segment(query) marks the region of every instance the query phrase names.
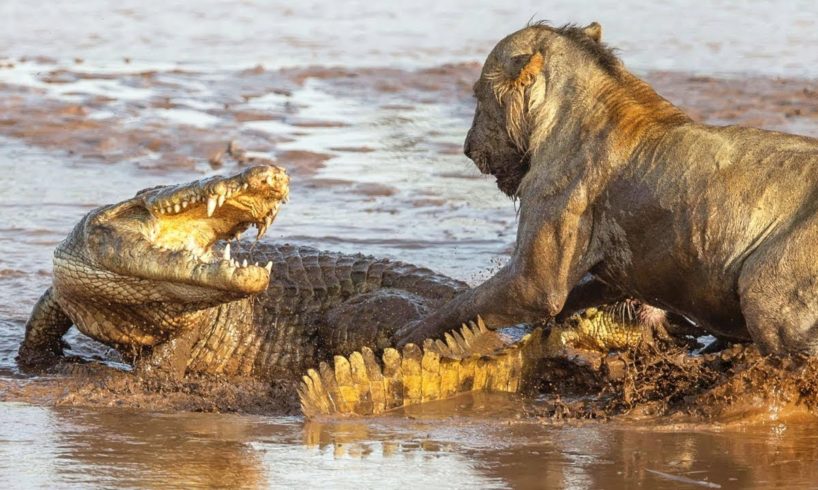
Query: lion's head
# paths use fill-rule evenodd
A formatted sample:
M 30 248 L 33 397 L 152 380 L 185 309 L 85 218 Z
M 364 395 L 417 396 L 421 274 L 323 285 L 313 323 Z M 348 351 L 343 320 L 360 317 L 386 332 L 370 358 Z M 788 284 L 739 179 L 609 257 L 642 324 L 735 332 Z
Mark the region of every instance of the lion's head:
M 546 78 L 543 73 L 550 39 L 556 36 L 569 36 L 582 43 L 586 43 L 588 49 L 595 49 L 593 45 L 599 45 L 602 52 L 606 49 L 601 45 L 601 26 L 595 22 L 584 28 L 569 26 L 557 29 L 540 24 L 529 26 L 506 37 L 492 50 L 484 64 L 480 78 L 474 86 L 474 93 L 477 103 L 473 122 L 464 144 L 464 152 L 476 165 L 482 173 L 495 176 L 499 189 L 509 196 L 515 196 L 522 180 L 530 168 L 529 149 L 530 138 L 533 129 L 531 113 L 535 107 L 545 102 Z

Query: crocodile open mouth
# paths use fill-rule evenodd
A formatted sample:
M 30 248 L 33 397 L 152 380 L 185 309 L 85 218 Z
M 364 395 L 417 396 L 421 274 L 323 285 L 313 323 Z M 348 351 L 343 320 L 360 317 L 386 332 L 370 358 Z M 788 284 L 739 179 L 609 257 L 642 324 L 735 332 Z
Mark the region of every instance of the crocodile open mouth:
M 143 191 L 137 195 L 150 215 L 146 238 L 160 251 L 185 252 L 201 263 L 232 269 L 263 267 L 269 272 L 272 264 L 248 264 L 246 260 L 240 263 L 231 257 L 229 240 L 236 239 L 250 227 L 257 228 L 257 239 L 263 236 L 275 218 L 282 203 L 289 198 L 289 179 L 284 169 L 274 166 L 256 166 L 227 177 L 217 176 L 182 185 L 160 187 Z

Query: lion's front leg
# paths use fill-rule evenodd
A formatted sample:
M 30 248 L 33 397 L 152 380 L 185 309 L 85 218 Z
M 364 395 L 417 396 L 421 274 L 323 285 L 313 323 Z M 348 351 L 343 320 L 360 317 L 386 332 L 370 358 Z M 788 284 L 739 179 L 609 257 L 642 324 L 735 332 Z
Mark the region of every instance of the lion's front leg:
M 524 278 L 514 273 L 514 266 L 507 266 L 486 282 L 472 289 L 465 291 L 454 298 L 440 309 L 427 317 L 410 323 L 398 330 L 393 338 L 396 344 L 401 346 L 407 343 L 419 343 L 428 338 L 435 338 L 479 316 L 491 327 L 531 321 L 541 318 L 549 312 L 542 307 L 526 300 L 526 290 L 531 291 L 531 286 Z
M 459 295 L 436 312 L 420 321 L 410 323 L 399 330 L 393 338 L 398 345 L 421 342 L 425 339 L 437 337 L 479 316 L 491 327 L 531 322 L 554 316 L 561 311 L 572 288 L 601 258 L 591 248 L 591 237 L 593 230 L 593 219 L 587 205 L 587 194 L 581 186 L 566 193 L 542 200 L 535 198 L 522 208 L 517 233 L 517 246 L 510 262 L 486 282 Z
M 546 202 L 544 207 L 535 207 L 527 212 L 524 207 L 521 217 L 515 253 L 508 265 L 483 284 L 462 293 L 431 315 L 421 320 L 410 323 L 399 330 L 393 338 L 399 346 L 409 342 L 418 343 L 427 338 L 437 337 L 481 315 L 489 328 L 535 321 L 558 314 L 564 306 L 570 290 L 599 259 L 590 249 L 592 227 L 592 218 L 589 213 L 574 212 Z M 553 212 L 542 213 L 543 208 Z M 548 215 L 557 217 L 547 220 Z

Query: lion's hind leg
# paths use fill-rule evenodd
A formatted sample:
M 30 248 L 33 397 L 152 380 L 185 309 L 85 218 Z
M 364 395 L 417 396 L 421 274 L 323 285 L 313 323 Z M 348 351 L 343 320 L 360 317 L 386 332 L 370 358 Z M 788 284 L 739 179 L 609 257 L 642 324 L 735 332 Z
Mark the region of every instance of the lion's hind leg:
M 48 288 L 35 305 L 26 326 L 25 337 L 19 350 L 17 360 L 21 367 L 30 367 L 40 365 L 50 365 L 57 361 L 62 355 L 62 338 L 71 326 L 72 322 L 59 305 L 53 295 L 52 289 Z
M 794 226 L 791 233 L 780 236 L 768 244 L 763 245 L 746 260 L 739 278 L 738 287 L 742 311 L 750 334 L 762 352 L 779 354 L 801 352 L 818 356 L 818 215 L 814 215 Z

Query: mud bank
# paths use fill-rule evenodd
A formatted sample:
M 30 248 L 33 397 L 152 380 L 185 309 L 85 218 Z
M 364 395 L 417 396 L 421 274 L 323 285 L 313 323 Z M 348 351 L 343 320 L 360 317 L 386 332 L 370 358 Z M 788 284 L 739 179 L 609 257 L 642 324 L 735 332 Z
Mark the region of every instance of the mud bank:
M 565 359 L 544 361 L 540 397 L 536 406 L 528 415 L 547 420 L 604 420 L 637 421 L 651 419 L 660 424 L 712 422 L 746 424 L 808 419 L 818 417 L 818 361 L 800 356 L 774 357 L 761 355 L 754 346 L 735 344 L 720 352 L 701 355 L 692 355 L 678 347 L 643 346 L 631 352 L 614 353 L 607 355 L 580 355 Z
M 319 95 L 384 112 L 388 118 L 406 121 L 419 106 L 448 105 L 466 130 L 472 107 L 471 86 L 479 75 L 479 63 L 463 63 L 418 70 L 315 67 L 269 71 L 262 68 L 213 74 L 176 70 L 168 72 L 149 71 L 117 74 L 58 69 L 34 72 L 23 85 L 0 82 L 0 133 L 32 144 L 107 163 L 132 160 L 140 168 L 159 171 L 177 168 L 193 170 L 198 162 L 208 161 L 217 168 L 226 142 L 237 138 L 247 150 L 246 163 L 272 159 L 303 178 L 312 175 L 337 154 L 385 151 L 377 140 L 359 145 L 331 145 L 326 152 L 316 152 L 309 143 L 327 129 L 350 128 L 355 122 L 343 105 L 321 114 Z M 805 134 L 815 134 L 818 123 L 818 93 L 814 81 L 758 77 L 721 79 L 670 72 L 652 72 L 645 77 L 664 96 L 684 109 L 696 120 L 714 124 L 740 124 Z M 429 126 L 415 136 L 428 139 L 419 143 L 438 153 L 459 152 L 459 148 L 440 141 L 438 129 Z
M 280 415 L 298 415 L 298 402 L 294 385 L 269 383 L 247 378 L 230 378 L 194 375 L 181 380 L 149 379 L 102 365 L 96 366 L 85 364 L 72 365 L 67 363 L 51 373 L 28 377 L 0 378 L 0 402 L 19 402 L 45 406 L 61 407 L 122 408 L 144 410 L 155 412 L 202 412 Z

